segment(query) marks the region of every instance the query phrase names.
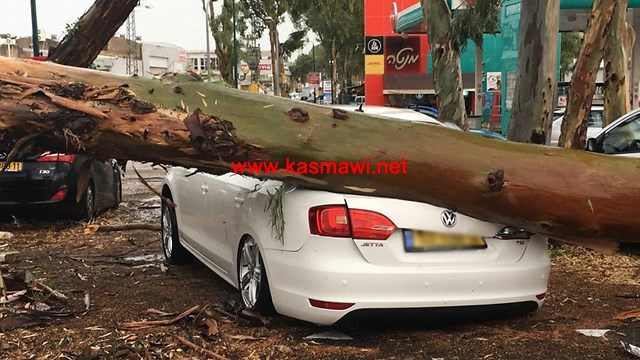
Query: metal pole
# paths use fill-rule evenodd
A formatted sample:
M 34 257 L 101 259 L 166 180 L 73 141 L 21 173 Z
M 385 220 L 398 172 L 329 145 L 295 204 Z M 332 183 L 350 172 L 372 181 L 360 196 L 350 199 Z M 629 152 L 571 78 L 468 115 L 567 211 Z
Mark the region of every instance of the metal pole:
M 274 23 L 275 29 L 275 37 L 276 41 L 275 48 L 275 61 L 276 79 L 275 96 L 280 96 L 280 67 L 279 60 L 280 54 L 279 56 L 280 51 L 279 46 L 280 48 L 279 41 L 279 35 L 277 29 L 277 24 Z
M 37 19 L 36 0 L 31 0 L 31 7 L 32 29 L 32 42 L 33 56 L 40 56 L 39 42 L 38 29 Z
M 316 69 L 315 50 L 315 44 L 312 45 L 312 50 L 313 68 L 313 72 L 316 73 Z M 314 85 L 313 95 L 314 99 L 313 100 L 315 104 L 316 102 L 316 88 Z
M 210 19 L 208 10 L 206 4 L 203 4 L 205 13 L 206 21 L 206 53 L 205 66 L 207 73 L 207 78 L 208 82 L 211 82 L 211 64 L 210 41 L 210 36 L 209 21 Z
M 237 51 L 236 28 L 236 9 L 235 5 L 236 1 L 232 0 L 232 8 L 233 30 L 233 65 L 234 83 L 236 90 L 238 87 L 238 79 L 237 64 L 238 56 Z
M 482 89 L 483 71 L 483 49 L 479 46 L 475 45 L 475 60 L 474 93 L 475 98 L 474 101 L 474 105 L 473 114 L 477 116 L 481 116 L 483 111 L 483 93 Z

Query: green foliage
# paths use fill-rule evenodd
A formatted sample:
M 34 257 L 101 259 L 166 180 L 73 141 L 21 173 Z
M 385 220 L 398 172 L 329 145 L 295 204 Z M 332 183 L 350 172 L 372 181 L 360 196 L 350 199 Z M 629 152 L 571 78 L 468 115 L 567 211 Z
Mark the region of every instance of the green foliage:
M 461 52 L 463 52 L 469 40 L 471 40 L 482 48 L 483 40 L 483 34 L 494 34 L 498 32 L 500 27 L 500 9 L 504 0 L 475 0 L 475 6 L 465 9 L 454 9 L 454 13 L 452 21 L 452 31 L 453 37 Z
M 64 36 L 65 38 L 69 37 L 73 37 L 74 35 L 78 33 L 83 24 L 80 17 L 75 22 L 71 23 L 66 23 L 65 25 Z
M 279 187 L 273 192 L 266 191 L 269 197 L 268 202 L 266 206 L 265 211 L 270 211 L 270 219 L 269 223 L 272 227 L 272 231 L 275 232 L 275 238 L 284 243 L 284 235 L 285 225 L 283 209 L 283 203 L 284 185 Z
M 291 19 L 299 26 L 313 31 L 320 40 L 321 45 L 328 55 L 325 63 L 317 67 L 317 71 L 321 71 L 322 67 L 329 68 L 328 61 L 331 57 L 332 46 L 335 42 L 337 75 L 336 82 L 351 83 L 356 78 L 362 78 L 364 70 L 363 66 L 364 60 L 362 52 L 362 46 L 364 35 L 364 2 L 360 0 L 327 0 L 320 2 L 313 0 L 291 0 L 289 11 Z M 316 59 L 318 59 L 318 47 L 316 47 Z
M 561 34 L 561 41 L 560 64 L 560 72 L 562 76 L 566 75 L 573 69 L 574 63 L 578 56 L 582 45 L 583 34 L 578 32 L 565 32 Z
M 314 65 L 314 59 L 313 50 L 306 54 L 303 54 L 296 58 L 294 62 L 290 67 L 291 72 L 292 76 L 297 77 L 299 82 L 306 82 L 307 74 L 314 71 L 314 68 L 317 71 L 321 71 L 323 66 L 329 63 L 329 59 L 326 52 L 323 47 L 317 46 L 315 48 L 315 68 Z
M 290 58 L 293 53 L 304 46 L 306 38 L 306 30 L 298 30 L 291 33 L 288 38 L 281 46 L 281 51 L 284 58 L 286 59 Z

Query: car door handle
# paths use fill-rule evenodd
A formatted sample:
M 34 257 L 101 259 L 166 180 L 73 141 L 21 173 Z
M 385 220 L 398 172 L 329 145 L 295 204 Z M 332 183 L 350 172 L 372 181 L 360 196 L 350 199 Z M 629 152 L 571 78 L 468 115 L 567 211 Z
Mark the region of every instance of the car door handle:
M 202 185 L 201 188 L 203 194 L 207 193 L 209 189 L 208 186 L 204 185 Z
M 239 205 L 242 205 L 245 201 L 245 199 L 243 197 L 237 196 L 234 199 L 235 203 Z

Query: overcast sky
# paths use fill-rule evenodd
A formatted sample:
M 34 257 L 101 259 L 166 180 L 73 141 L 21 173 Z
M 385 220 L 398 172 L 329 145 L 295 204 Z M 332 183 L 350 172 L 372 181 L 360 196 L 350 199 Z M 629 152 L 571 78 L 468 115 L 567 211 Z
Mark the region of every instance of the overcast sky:
M 136 9 L 136 31 L 143 41 L 152 42 L 163 42 L 173 44 L 188 50 L 204 50 L 206 46 L 205 18 L 201 0 L 141 0 L 142 5 Z M 37 4 L 38 24 L 39 29 L 44 30 L 48 38 L 53 34 L 61 36 L 67 24 L 73 24 L 91 5 L 94 0 L 39 0 Z M 20 37 L 31 35 L 31 17 L 29 0 L 0 0 L 0 34 L 11 33 Z M 280 41 L 284 42 L 293 28 L 291 24 L 283 24 L 279 27 L 280 33 Z M 268 49 L 268 38 L 264 37 L 260 43 L 264 51 Z M 219 11 L 222 1 L 216 3 L 216 11 Z M 125 34 L 124 26 L 118 33 Z M 210 47 L 214 48 L 213 38 Z

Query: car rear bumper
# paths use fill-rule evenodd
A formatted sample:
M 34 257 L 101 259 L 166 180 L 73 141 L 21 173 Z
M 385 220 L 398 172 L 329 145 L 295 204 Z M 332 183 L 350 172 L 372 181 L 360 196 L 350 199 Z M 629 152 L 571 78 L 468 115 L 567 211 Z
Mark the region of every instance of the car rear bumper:
M 368 310 L 384 310 L 446 308 L 524 303 L 541 305 L 543 301 L 535 296 L 546 292 L 550 266 L 546 241 L 530 241 L 523 257 L 515 263 L 495 265 L 487 263 L 468 266 L 420 264 L 407 266 L 381 266 L 368 263 L 350 239 L 328 239 L 311 236 L 300 250 L 293 252 L 274 250 L 263 250 L 274 308 L 281 314 L 323 325 L 333 324 L 351 313 L 355 314 Z M 346 310 L 330 310 L 311 306 L 309 299 L 331 302 L 354 304 Z

